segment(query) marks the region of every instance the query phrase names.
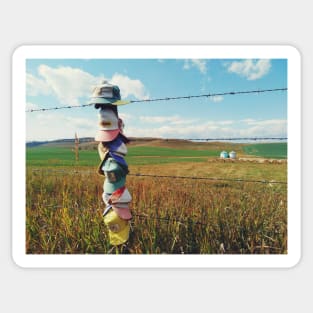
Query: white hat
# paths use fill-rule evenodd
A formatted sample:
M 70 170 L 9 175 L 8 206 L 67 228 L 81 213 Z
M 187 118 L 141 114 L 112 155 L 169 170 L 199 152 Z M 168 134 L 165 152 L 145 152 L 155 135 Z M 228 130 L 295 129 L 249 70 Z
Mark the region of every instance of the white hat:
M 120 131 L 119 126 L 118 119 L 114 112 L 109 108 L 101 108 L 99 112 L 99 129 L 95 137 L 96 142 L 97 141 L 104 142 L 108 142 L 114 140 L 118 135 Z

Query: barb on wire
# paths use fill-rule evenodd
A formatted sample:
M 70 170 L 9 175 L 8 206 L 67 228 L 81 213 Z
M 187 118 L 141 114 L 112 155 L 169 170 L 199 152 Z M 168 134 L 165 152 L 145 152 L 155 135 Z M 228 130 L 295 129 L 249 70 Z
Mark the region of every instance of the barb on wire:
M 241 94 L 266 93 L 265 92 L 287 91 L 287 88 L 275 88 L 273 89 L 260 89 L 256 90 L 240 91 L 223 92 L 217 93 L 213 93 L 197 95 L 181 96 L 171 97 L 157 98 L 153 99 L 131 100 L 127 103 L 155 102 L 158 101 L 166 101 L 175 100 L 188 99 L 206 97 L 206 98 L 218 96 L 234 95 Z M 79 108 L 91 106 L 94 104 L 85 104 L 83 105 L 71 105 L 58 107 L 31 109 L 25 111 L 28 112 L 49 111 L 53 110 L 66 109 Z

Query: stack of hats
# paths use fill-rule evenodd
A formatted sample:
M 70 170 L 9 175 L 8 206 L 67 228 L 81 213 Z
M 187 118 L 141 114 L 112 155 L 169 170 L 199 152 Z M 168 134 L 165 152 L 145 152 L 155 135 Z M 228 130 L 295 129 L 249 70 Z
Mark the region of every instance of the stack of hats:
M 102 198 L 106 206 L 103 214 L 104 218 L 104 222 L 108 228 L 110 243 L 115 246 L 127 242 L 129 238 L 130 226 L 129 222 L 132 217 L 130 206 L 132 198 L 128 190 L 125 185 L 126 181 L 126 175 L 129 173 L 128 166 L 124 158 L 127 153 L 127 149 L 126 144 L 130 141 L 123 135 L 123 121 L 119 118 L 116 104 L 120 99 L 119 87 L 103 82 L 101 85 L 96 87 L 93 93 L 91 100 L 88 104 L 95 104 L 96 109 L 100 108 L 99 115 L 99 128 L 94 140 L 99 141 L 98 150 L 101 162 L 97 170 L 99 174 L 105 176 L 103 187 L 103 193 Z

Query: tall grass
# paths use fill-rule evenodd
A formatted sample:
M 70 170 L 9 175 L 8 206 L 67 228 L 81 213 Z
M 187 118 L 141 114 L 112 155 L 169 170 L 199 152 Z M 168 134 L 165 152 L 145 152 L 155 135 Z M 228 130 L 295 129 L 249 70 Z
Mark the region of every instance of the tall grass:
M 132 230 L 126 253 L 143 254 L 215 254 L 219 253 L 234 254 L 245 254 L 268 253 L 283 254 L 287 253 L 287 193 L 285 185 L 258 184 L 243 182 L 234 182 L 230 183 L 194 180 L 127 176 L 127 186 L 133 198 L 132 202 L 133 208 Z M 30 167 L 27 172 L 26 201 L 26 252 L 30 254 L 79 254 L 92 253 L 104 254 L 113 252 L 108 240 L 107 231 L 102 219 L 103 204 L 101 199 L 103 178 L 88 171 L 76 173 L 52 174 L 44 170 L 35 173 Z M 159 168 L 159 175 L 163 171 Z

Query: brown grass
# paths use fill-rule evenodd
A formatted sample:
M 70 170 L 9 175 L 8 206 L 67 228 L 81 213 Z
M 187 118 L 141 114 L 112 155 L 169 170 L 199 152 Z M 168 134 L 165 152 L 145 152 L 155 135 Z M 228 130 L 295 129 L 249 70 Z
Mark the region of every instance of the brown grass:
M 254 183 L 161 178 L 127 176 L 127 186 L 133 198 L 133 216 L 132 225 L 133 231 L 125 253 L 148 254 L 168 253 L 173 254 L 215 254 L 219 253 L 236 254 L 274 253 L 283 254 L 287 253 L 287 189 L 285 185 L 267 183 L 263 184 Z M 79 173 L 74 173 L 68 168 L 64 169 L 66 173 L 48 172 L 44 169 L 36 173 L 29 168 L 27 172 L 26 213 L 26 252 L 32 254 L 56 254 L 112 253 L 102 218 L 103 204 L 101 199 L 102 187 L 102 178 L 92 172 L 81 169 Z M 276 181 L 286 181 L 286 164 L 250 164 L 211 162 L 190 163 L 136 166 L 130 166 L 130 172 L 164 175 L 172 175 L 258 179 L 263 178 Z

